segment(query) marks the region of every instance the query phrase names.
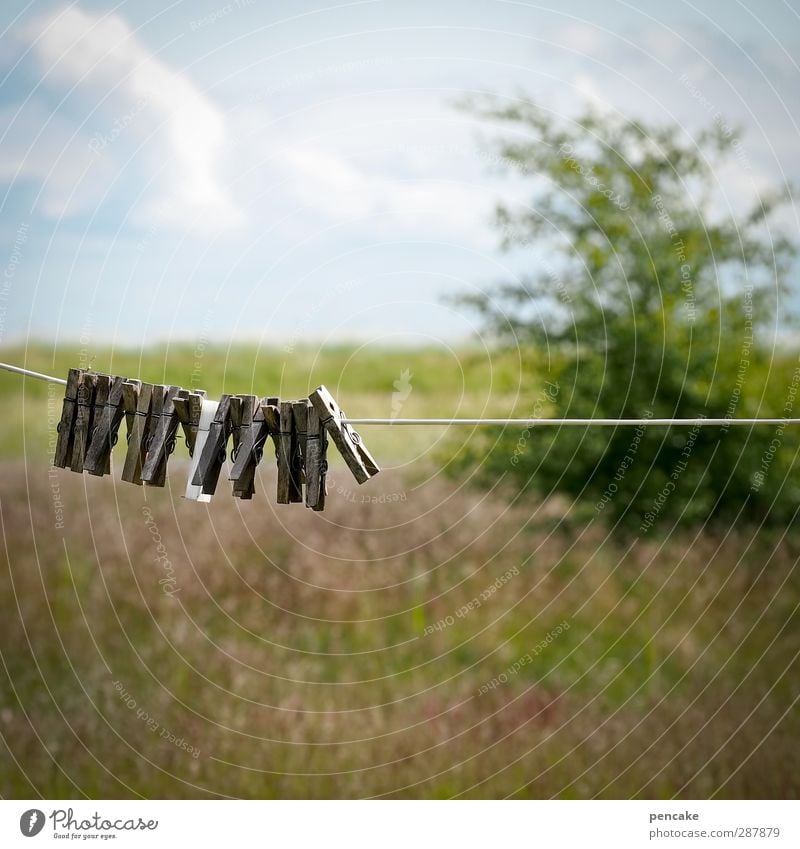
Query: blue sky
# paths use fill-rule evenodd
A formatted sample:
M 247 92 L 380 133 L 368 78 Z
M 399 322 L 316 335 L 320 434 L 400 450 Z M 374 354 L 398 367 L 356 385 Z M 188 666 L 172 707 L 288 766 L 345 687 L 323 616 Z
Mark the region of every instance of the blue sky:
M 0 20 L 0 262 L 4 265 L 0 344 L 31 338 L 70 342 L 82 335 L 131 347 L 171 339 L 257 340 L 285 344 L 354 338 L 397 345 L 455 341 L 473 332 L 472 317 L 452 309 L 443 296 L 485 286 L 513 272 L 514 261 L 500 253 L 489 222 L 496 201 L 524 201 L 526 187 L 490 168 L 487 129 L 453 104 L 467 92 L 525 93 L 548 107 L 570 115 L 583 104 L 699 129 L 719 111 L 731 125 L 741 125 L 745 159 L 721 177 L 733 203 L 782 178 L 800 179 L 798 120 L 800 113 L 800 14 L 797 3 L 569 2 L 549 6 L 523 2 L 416 2 L 385 0 L 330 4 L 244 0 L 194 2 L 62 3 L 3 1 Z M 790 211 L 784 224 L 797 227 Z

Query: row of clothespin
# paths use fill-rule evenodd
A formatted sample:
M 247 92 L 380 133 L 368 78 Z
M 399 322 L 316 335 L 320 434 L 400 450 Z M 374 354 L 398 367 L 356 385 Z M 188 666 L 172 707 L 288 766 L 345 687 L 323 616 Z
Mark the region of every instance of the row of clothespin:
M 274 440 L 277 464 L 277 503 L 301 503 L 318 512 L 325 508 L 328 436 L 332 439 L 359 484 L 364 483 L 381 470 L 327 389 L 321 385 L 304 400 L 289 401 L 247 394 L 222 396 L 219 401 L 207 400 L 205 391 L 155 384 L 74 368 L 69 370 L 53 465 L 99 476 L 111 473 L 111 454 L 124 418 L 127 426 L 127 451 L 121 479 L 137 485 L 165 486 L 168 459 L 174 450 L 179 426 L 183 431 L 191 462 L 185 498 L 209 502 L 216 489 L 231 441 L 229 478 L 236 498 L 251 499 L 255 491 L 255 473 L 268 439 Z

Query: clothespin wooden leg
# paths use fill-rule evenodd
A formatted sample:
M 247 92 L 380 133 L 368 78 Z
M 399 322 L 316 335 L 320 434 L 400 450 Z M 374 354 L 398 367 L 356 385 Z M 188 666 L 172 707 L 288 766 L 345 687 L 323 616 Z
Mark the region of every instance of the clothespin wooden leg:
M 255 454 L 255 442 L 257 434 L 263 421 L 263 414 L 260 409 L 255 395 L 239 395 L 239 411 L 234 417 L 234 449 L 232 453 L 233 466 L 229 476 L 233 483 L 233 496 L 245 499 L 251 499 L 255 491 L 254 479 L 257 460 Z
M 269 436 L 270 429 L 263 408 L 262 403 L 279 405 L 279 398 L 268 397 L 257 402 L 253 417 L 252 429 L 253 433 L 252 439 L 253 447 L 247 470 L 245 474 L 250 480 L 250 488 L 255 492 L 255 480 L 257 465 L 262 461 L 265 444 Z
M 102 439 L 101 434 L 106 404 L 108 400 L 111 380 L 109 376 L 101 373 L 94 374 L 95 386 L 92 402 L 91 423 L 87 432 L 85 454 L 83 462 L 83 470 L 91 474 L 103 476 L 105 468 L 105 456 L 101 458 L 102 462 L 98 464 L 99 468 L 95 469 L 92 457 L 103 451 Z
M 278 469 L 277 502 L 281 504 L 302 503 L 302 488 L 299 481 L 299 473 L 297 453 L 297 436 L 294 419 L 293 408 L 294 401 L 280 402 L 280 437 L 278 455 Z
M 272 438 L 274 444 L 276 460 L 279 468 L 282 448 L 281 426 L 280 399 L 276 397 L 269 397 L 261 400 L 261 407 L 265 422 L 268 436 Z
M 60 468 L 65 468 L 71 463 L 74 433 L 74 428 L 76 417 L 78 388 L 85 370 L 71 368 L 68 372 L 67 384 L 63 401 L 61 418 L 57 427 L 57 439 L 53 465 Z
M 98 374 L 97 390 L 95 394 L 95 411 L 91 438 L 84 463 L 84 469 L 91 474 L 96 475 L 109 474 L 111 470 L 110 461 L 112 448 L 116 444 L 118 431 L 124 414 L 123 386 L 125 379 L 121 377 L 108 377 Z
M 122 388 L 123 410 L 123 415 L 126 422 L 126 461 L 127 459 L 127 446 L 129 446 L 137 416 L 137 408 L 140 390 L 142 385 L 140 381 L 123 379 Z M 124 467 L 122 479 L 125 480 L 124 471 Z
M 76 472 L 82 472 L 92 425 L 93 403 L 96 384 L 96 375 L 89 372 L 83 372 L 77 391 L 77 409 L 74 430 L 74 436 L 70 469 Z
M 122 480 L 137 485 L 142 485 L 141 473 L 146 454 L 146 450 L 154 388 L 152 384 L 136 381 L 126 381 L 123 386 L 123 395 L 128 426 L 127 451 L 122 474 Z
M 230 421 L 230 432 L 232 445 L 230 455 L 231 461 L 234 463 L 240 448 L 242 433 L 242 417 L 243 413 L 241 396 L 231 396 L 229 417 Z M 232 493 L 234 497 L 241 497 L 242 493 L 238 486 L 238 482 L 235 480 Z
M 126 381 L 124 377 L 114 376 L 112 380 L 101 436 L 102 442 L 102 453 L 105 457 L 104 468 L 104 473 L 110 475 L 112 471 L 111 462 L 112 452 L 118 441 L 118 436 L 122 421 L 125 416 L 125 409 L 123 388 Z
M 321 424 L 319 415 L 315 407 L 310 406 L 307 412 L 305 459 L 306 493 L 306 506 L 316 511 L 324 511 L 326 490 L 327 456 L 327 432 Z
M 183 430 L 189 457 L 193 458 L 196 439 L 200 418 L 203 400 L 206 394 L 204 390 L 200 390 L 188 392 L 184 390 L 173 400 L 173 405 L 180 424 Z
M 292 402 L 292 428 L 290 442 L 290 494 L 289 492 L 290 503 L 303 503 L 303 490 L 302 486 L 303 472 L 303 462 L 300 450 L 300 442 L 295 413 L 298 402 Z
M 153 412 L 153 422 L 149 439 L 146 457 L 141 476 L 143 482 L 152 486 L 162 487 L 165 485 L 168 459 L 175 446 L 175 438 L 179 422 L 174 406 L 174 400 L 183 390 L 177 386 L 170 386 L 165 388 L 161 386 L 162 392 L 160 405 L 156 399 Z
M 305 461 L 307 444 L 307 431 L 308 411 L 311 406 L 309 399 L 303 399 L 292 403 L 293 410 L 294 426 L 296 436 L 297 448 L 295 453 L 296 459 L 296 476 L 300 485 L 306 484 Z
M 144 471 L 147 464 L 147 459 L 151 452 L 151 448 L 154 446 L 164 404 L 164 397 L 167 390 L 167 386 L 156 384 L 153 387 L 150 409 L 147 421 L 147 431 L 143 443 L 144 453 L 143 451 L 140 478 L 140 482 L 145 484 L 144 475 Z

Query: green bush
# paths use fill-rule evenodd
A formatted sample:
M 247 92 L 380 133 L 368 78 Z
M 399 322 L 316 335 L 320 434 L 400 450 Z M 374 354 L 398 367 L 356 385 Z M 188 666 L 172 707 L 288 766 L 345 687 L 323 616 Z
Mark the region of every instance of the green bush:
M 800 416 L 798 357 L 777 351 L 776 341 L 787 325 L 786 284 L 796 247 L 769 223 L 788 192 L 775 192 L 740 215 L 729 205 L 717 178 L 741 158 L 741 145 L 729 128 L 717 124 L 692 138 L 679 126 L 650 126 L 590 112 L 570 123 L 527 103 L 490 101 L 470 106 L 503 127 L 498 160 L 531 188 L 530 206 L 498 207 L 496 220 L 506 248 L 532 270 L 526 276 L 499 282 L 484 294 L 460 300 L 480 312 L 489 330 L 533 363 L 540 379 L 520 409 L 546 408 L 545 415 L 585 418 L 692 417 L 721 418 Z M 800 487 L 791 471 L 799 443 L 796 426 L 760 426 L 536 428 L 522 441 L 518 431 L 492 432 L 473 442 L 452 467 L 472 466 L 496 481 L 499 474 L 524 489 L 543 493 L 560 492 L 612 522 L 651 534 L 656 527 L 666 531 L 677 521 L 695 523 L 712 519 L 787 522 L 800 504 Z

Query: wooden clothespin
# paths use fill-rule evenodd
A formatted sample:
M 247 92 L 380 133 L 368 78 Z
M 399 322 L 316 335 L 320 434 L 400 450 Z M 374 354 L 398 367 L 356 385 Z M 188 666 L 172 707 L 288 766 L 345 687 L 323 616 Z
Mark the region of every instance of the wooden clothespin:
M 306 484 L 305 463 L 307 440 L 307 431 L 308 411 L 311 406 L 309 399 L 303 399 L 298 401 L 292 402 L 292 410 L 297 443 L 297 449 L 294 456 L 296 461 L 293 465 L 297 479 L 301 485 Z
M 280 414 L 280 426 L 277 453 L 278 469 L 277 492 L 277 503 L 281 504 L 296 503 L 302 503 L 303 497 L 299 475 L 298 442 L 293 409 L 295 402 L 289 401 L 282 401 L 279 406 Z
M 173 399 L 173 405 L 180 424 L 183 430 L 189 457 L 193 458 L 203 401 L 206 395 L 205 390 L 188 391 L 184 390 Z
M 257 441 L 260 437 L 261 445 L 266 437 L 265 423 L 257 396 L 246 394 L 238 396 L 238 408 L 233 417 L 234 450 L 231 455 L 233 466 L 229 476 L 233 483 L 233 496 L 245 499 L 252 499 L 255 491 L 255 472 L 257 464 L 260 460 L 260 454 L 256 449 Z
M 240 440 L 234 457 L 234 463 L 229 477 L 234 483 L 234 496 L 243 491 L 251 494 L 246 497 L 251 497 L 254 490 L 255 470 L 263 455 L 263 446 L 268 434 L 268 427 L 261 404 L 270 399 L 265 399 L 260 403 L 254 395 L 242 395 L 240 431 Z
M 144 455 L 142 459 L 142 465 L 140 477 L 140 482 L 144 484 L 144 470 L 147 463 L 147 457 L 154 442 L 157 430 L 164 404 L 164 399 L 167 389 L 166 385 L 154 384 L 151 398 L 149 415 L 147 419 L 147 432 L 144 441 Z
M 126 440 L 129 444 L 137 413 L 137 405 L 142 384 L 139 380 L 123 378 L 122 387 L 123 411 L 127 431 Z
M 183 390 L 177 386 L 170 386 L 163 388 L 160 404 L 154 395 L 155 401 L 150 435 L 148 439 L 147 452 L 141 476 L 143 482 L 152 486 L 164 487 L 166 481 L 166 476 L 168 457 L 175 449 L 175 438 L 179 424 L 178 417 L 174 407 L 174 400 Z
M 68 372 L 67 384 L 63 401 L 61 418 L 57 428 L 57 439 L 53 465 L 60 468 L 66 468 L 71 462 L 77 407 L 78 388 L 85 370 L 71 367 Z
M 89 462 L 92 445 L 100 426 L 108 399 L 111 380 L 110 376 L 102 373 L 94 373 L 95 387 L 92 400 L 92 406 L 89 429 L 87 433 L 83 465 L 83 470 L 89 472 Z M 98 471 L 93 473 L 99 475 L 103 475 L 105 471 L 105 462 Z
M 221 397 L 195 472 L 192 483 L 201 486 L 203 494 L 211 495 L 215 492 L 221 470 L 226 458 L 226 444 L 231 431 L 230 409 L 231 405 L 231 395 L 226 394 Z
M 231 444 L 230 458 L 233 462 L 239 446 L 241 432 L 242 402 L 240 395 L 231 395 L 229 403 L 229 424 Z
M 325 386 L 320 386 L 310 394 L 309 399 L 319 414 L 322 424 L 333 440 L 358 483 L 363 484 L 380 471 L 376 462 L 364 445 L 359 435 L 347 422 L 344 414 Z
M 304 457 L 306 492 L 306 506 L 317 512 L 324 510 L 326 493 L 327 453 L 327 433 L 321 422 L 318 410 L 311 404 L 307 411 L 307 418 Z
M 247 404 L 240 395 L 231 396 L 230 403 L 230 413 L 229 411 L 232 448 L 230 454 L 231 463 L 234 463 L 238 454 L 240 447 L 242 432 L 243 408 Z M 234 497 L 247 499 L 253 497 L 249 487 L 236 481 L 233 487 L 233 493 Z
M 260 404 L 266 427 L 266 435 L 272 438 L 275 450 L 276 462 L 280 464 L 281 442 L 281 430 L 280 399 L 277 397 L 269 397 L 262 399 Z
M 280 399 L 276 397 L 269 397 L 261 400 L 261 407 L 267 427 L 268 435 L 272 437 L 276 452 L 276 458 L 280 444 Z
M 93 406 L 97 375 L 90 372 L 83 372 L 77 389 L 76 410 L 71 461 L 70 467 L 72 471 L 82 472 L 92 425 Z
M 276 396 L 267 396 L 257 402 L 253 416 L 251 435 L 253 447 L 247 473 L 254 478 L 257 467 L 263 457 L 264 447 L 270 434 L 270 426 L 264 407 L 279 410 L 280 399 Z M 277 436 L 273 436 L 273 440 L 277 446 Z
M 204 494 L 200 484 L 195 485 L 193 481 L 208 437 L 211 425 L 215 417 L 218 406 L 218 401 L 203 399 L 201 403 L 200 412 L 193 449 L 187 485 L 184 497 L 188 500 L 204 502 L 211 502 L 212 494 Z
M 147 441 L 150 428 L 150 418 L 154 389 L 154 385 L 140 381 L 128 380 L 123 385 L 123 398 L 128 429 L 127 444 L 127 452 L 121 480 L 138 485 L 142 485 L 141 474 L 146 455 Z
M 110 474 L 110 461 L 112 448 L 116 444 L 118 431 L 125 413 L 123 393 L 125 378 L 98 375 L 95 397 L 92 433 L 84 464 L 84 470 L 93 475 Z

